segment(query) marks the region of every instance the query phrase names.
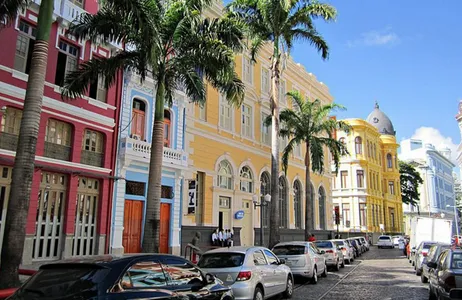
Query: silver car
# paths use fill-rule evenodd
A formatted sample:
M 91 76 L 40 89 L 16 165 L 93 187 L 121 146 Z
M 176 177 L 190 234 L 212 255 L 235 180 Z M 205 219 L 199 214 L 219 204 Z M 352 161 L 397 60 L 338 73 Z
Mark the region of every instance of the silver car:
M 236 247 L 222 248 L 211 250 L 203 254 L 199 260 L 198 265 L 204 272 L 213 274 L 224 282 L 224 284 L 231 286 L 234 296 L 236 300 L 263 300 L 282 293 L 285 298 L 291 298 L 293 294 L 294 286 L 293 276 L 290 268 L 286 265 L 284 260 L 279 258 L 266 247 L 249 247 Z
M 353 261 L 355 257 L 354 253 L 354 249 L 348 244 L 346 240 L 340 239 L 339 239 L 330 240 L 333 242 L 339 247 L 343 254 L 345 263 L 349 264 Z
M 280 259 L 285 259 L 286 265 L 290 267 L 294 276 L 299 276 L 310 279 L 311 283 L 316 284 L 318 281 L 318 276 L 327 277 L 327 269 L 325 259 L 323 255 L 324 251 L 317 248 L 315 244 L 310 242 L 300 242 L 294 241 L 292 242 L 285 242 L 277 244 L 272 250 Z
M 318 248 L 325 251 L 325 254 L 323 254 L 326 259 L 326 265 L 329 267 L 333 267 L 335 271 L 339 271 L 340 267 L 344 268 L 345 264 L 343 254 L 337 245 L 335 245 L 332 241 L 326 240 L 322 241 L 316 241 L 315 243 Z

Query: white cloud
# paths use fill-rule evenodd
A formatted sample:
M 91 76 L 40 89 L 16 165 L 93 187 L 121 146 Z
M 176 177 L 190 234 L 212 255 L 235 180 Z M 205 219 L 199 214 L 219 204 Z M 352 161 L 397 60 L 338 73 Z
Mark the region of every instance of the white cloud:
M 443 136 L 439 130 L 435 128 L 431 127 L 421 127 L 416 129 L 414 133 L 411 138 L 416 139 L 422 140 L 424 143 L 428 143 L 433 145 L 437 148 L 444 147 L 448 147 L 451 151 L 451 157 L 453 162 L 457 165 L 457 151 L 458 145 L 454 143 L 451 137 L 447 137 Z
M 382 46 L 395 44 L 399 42 L 400 40 L 399 36 L 394 32 L 393 32 L 391 27 L 387 27 L 382 30 L 372 30 L 368 32 L 363 33 L 360 38 L 347 42 L 348 47 L 365 46 Z

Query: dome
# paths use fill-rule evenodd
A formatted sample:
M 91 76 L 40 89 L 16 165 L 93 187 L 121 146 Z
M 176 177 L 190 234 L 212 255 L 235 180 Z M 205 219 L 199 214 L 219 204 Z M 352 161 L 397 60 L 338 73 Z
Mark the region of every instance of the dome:
M 395 135 L 396 133 L 394 129 L 393 125 L 391 121 L 387 115 L 379 109 L 379 106 L 377 102 L 375 104 L 375 109 L 371 112 L 367 118 L 367 122 L 371 124 L 376 128 L 377 128 L 380 134 L 391 135 Z

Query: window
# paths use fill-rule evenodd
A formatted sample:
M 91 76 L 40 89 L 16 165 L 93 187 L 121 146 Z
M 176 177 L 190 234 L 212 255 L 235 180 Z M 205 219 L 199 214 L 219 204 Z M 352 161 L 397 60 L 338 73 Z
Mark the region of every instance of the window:
M 280 137 L 279 135 L 279 151 L 282 152 L 283 152 L 286 147 L 288 144 L 288 137 Z M 280 129 L 283 129 L 284 127 L 281 123 Z
M 131 266 L 123 276 L 121 286 L 125 289 L 137 288 L 160 287 L 164 287 L 168 285 L 168 280 L 160 263 L 149 261 L 145 262 L 139 262 Z
M 260 188 L 261 200 L 260 198 L 261 203 L 264 203 L 264 196 L 268 194 L 269 196 L 271 193 L 271 187 L 270 174 L 267 172 L 263 172 L 260 179 L 260 184 L 261 182 Z M 268 227 L 268 221 L 269 217 L 268 214 L 269 210 L 269 206 L 265 206 L 261 206 L 261 211 L 263 223 L 262 225 L 264 229 Z
M 288 204 L 287 197 L 287 186 L 285 178 L 283 176 L 279 177 L 279 211 L 280 227 L 285 229 L 288 225 L 287 211 L 288 212 L 287 208 Z
M 261 91 L 264 93 L 269 93 L 270 91 L 270 70 L 267 69 L 263 67 L 262 66 L 261 84 Z
M 300 110 L 300 108 L 298 104 L 295 100 L 292 99 L 292 109 L 297 112 L 301 111 Z M 300 92 L 298 89 L 294 88 L 292 88 L 292 91 L 297 93 L 301 93 Z M 303 98 L 302 99 L 303 101 Z
M 252 193 L 253 191 L 253 178 L 252 173 L 249 167 L 245 166 L 241 168 L 240 175 L 240 190 L 244 192 Z
M 172 286 L 173 285 L 175 290 L 180 290 L 189 289 L 193 286 L 197 286 L 199 284 L 203 285 L 203 280 L 201 272 L 195 267 L 186 261 L 173 258 L 168 258 L 161 261 L 165 264 L 163 271 L 166 275 L 169 280 L 169 285 Z
M 243 76 L 244 82 L 245 82 L 252 85 L 253 83 L 253 66 L 251 61 L 249 57 L 244 56 L 243 59 Z
M 92 152 L 101 153 L 103 152 L 103 135 L 100 133 L 92 130 L 86 129 L 84 133 L 84 140 L 82 146 L 83 150 Z
M 228 197 L 224 197 L 220 196 L 219 199 L 219 207 L 222 208 L 230 208 L 231 203 L 231 199 Z
M 145 134 L 146 112 L 146 106 L 144 101 L 135 98 L 133 101 L 132 112 L 131 128 L 131 132 L 132 138 L 140 140 L 144 140 L 145 138 Z
M 257 265 L 267 265 L 266 259 L 263 253 L 259 250 L 253 253 L 254 264 Z
M 226 101 L 222 95 L 219 96 L 220 102 L 220 120 L 219 118 L 220 123 L 220 127 L 226 130 L 232 131 L 232 108 L 230 104 Z
M 199 104 L 201 103 L 197 104 L 197 106 L 199 110 L 199 119 L 203 121 L 206 121 L 207 119 L 207 115 L 206 111 L 207 107 L 207 103 L 205 103 Z
M 394 181 L 389 181 L 389 188 L 390 194 L 394 195 L 395 194 L 395 190 Z
M 168 199 L 172 199 L 174 198 L 174 194 L 173 187 L 169 186 L 162 185 L 161 188 L 161 198 Z
M 47 123 L 45 141 L 49 143 L 61 145 L 66 146 L 71 146 L 71 125 L 67 123 L 52 119 L 49 119 Z
M 239 253 L 227 252 L 229 253 L 223 252 L 225 253 L 215 253 L 205 254 L 201 257 L 198 263 L 199 268 L 213 268 L 218 269 L 229 268 L 233 268 L 242 266 L 245 260 L 245 254 Z
M 11 107 L 7 107 L 7 108 L 1 119 L 1 132 L 15 135 L 19 135 L 19 130 L 20 130 L 22 115 L 22 110 Z
M 233 189 L 232 170 L 231 166 L 229 162 L 225 160 L 224 160 L 220 162 L 218 170 L 218 181 L 217 183 L 220 188 L 229 189 Z
M 126 182 L 125 193 L 128 195 L 145 196 L 146 184 L 145 182 L 141 182 L 131 181 L 127 180 Z
M 279 102 L 285 104 L 286 102 L 286 81 L 281 79 L 280 81 L 279 88 Z
M 59 43 L 59 48 L 60 50 L 58 54 L 56 71 L 55 80 L 55 85 L 63 86 L 66 75 L 71 72 L 77 70 L 78 63 L 79 49 L 75 46 L 61 40 Z
M 350 227 L 350 204 L 342 204 L 342 209 L 343 221 L 343 225 L 346 227 Z
M 301 143 L 300 145 L 299 143 L 295 145 L 293 149 L 294 156 L 298 158 L 301 158 L 302 154 Z
M 206 176 L 204 172 L 197 172 L 196 191 L 196 208 L 194 208 L 194 209 L 196 213 L 196 224 L 199 225 L 203 224 L 203 210 L 205 198 L 205 180 Z M 190 212 L 190 208 L 188 208 L 188 213 Z
M 265 121 L 269 115 L 269 114 L 262 112 L 261 118 L 262 116 L 261 129 L 261 139 L 263 144 L 267 145 L 271 145 L 271 127 L 266 125 L 265 126 Z
M 392 168 L 393 168 L 392 156 L 389 152 L 387 155 L 387 167 L 391 169 Z
M 252 128 L 253 130 L 252 121 L 252 107 L 248 105 L 244 104 L 242 106 L 242 115 L 241 132 L 244 137 L 252 138 Z
M 357 136 L 355 139 L 355 152 L 356 154 L 360 154 L 364 153 L 362 151 L 362 141 L 361 137 Z
M 391 223 L 391 227 L 394 228 L 395 226 L 395 217 L 394 210 L 393 208 L 389 208 L 390 219 Z
M 300 229 L 301 227 L 302 229 L 302 193 L 301 184 L 299 180 L 294 181 L 294 211 L 295 227 Z
M 274 254 L 269 251 L 270 250 L 265 249 L 264 252 L 266 256 L 269 263 L 270 264 L 274 264 L 278 262 L 278 260 Z
M 364 171 L 362 170 L 358 170 L 356 171 L 357 179 L 357 187 L 359 188 L 363 188 L 364 186 Z
M 373 156 L 374 160 L 377 160 L 377 150 L 376 152 L 377 148 L 376 150 L 376 144 L 373 144 Z
M 376 226 L 376 220 L 375 209 L 375 205 L 373 204 L 371 205 L 372 209 L 371 211 L 372 215 L 372 225 L 375 226 Z
M 310 185 L 310 200 L 312 208 L 311 212 L 311 216 L 309 216 L 311 220 L 310 219 L 311 227 L 312 228 L 316 227 L 315 226 L 315 191 L 314 186 L 311 182 Z
M 341 178 L 341 188 L 347 188 L 347 183 L 348 171 L 342 171 L 340 172 Z
M 29 74 L 30 70 L 32 54 L 35 42 L 36 32 L 36 28 L 27 23 L 20 19 L 18 27 L 19 27 L 19 32 L 16 43 L 16 47 L 14 65 L 14 69 L 24 73 Z
M 369 142 L 370 141 L 366 141 L 367 147 L 367 157 L 370 157 L 371 155 L 371 146 Z
M 170 148 L 171 146 L 171 114 L 169 110 L 164 110 L 164 147 L 166 147 Z
M 359 204 L 360 220 L 360 226 L 366 226 L 366 217 L 367 219 L 366 212 L 366 205 L 365 203 L 361 203 Z
M 103 75 L 98 75 L 98 79 L 91 83 L 89 92 L 89 96 L 92 98 L 102 102 L 106 102 L 107 88 L 105 82 L 105 76 Z
M 324 188 L 321 186 L 319 189 L 318 201 L 319 207 L 319 223 L 320 229 L 326 229 L 326 219 L 325 215 L 326 199 L 326 194 Z
M 83 8 L 83 6 L 84 0 L 70 0 L 70 2 L 81 8 Z

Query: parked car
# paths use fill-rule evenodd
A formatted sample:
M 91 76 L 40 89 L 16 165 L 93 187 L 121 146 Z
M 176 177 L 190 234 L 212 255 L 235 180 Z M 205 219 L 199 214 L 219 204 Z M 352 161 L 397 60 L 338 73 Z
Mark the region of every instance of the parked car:
M 435 262 L 427 262 L 427 267 L 434 269 L 429 274 L 429 299 L 462 299 L 462 249 L 446 249 L 448 250 L 443 250 Z
M 381 235 L 383 236 L 379 236 L 377 243 L 378 249 L 387 247 L 388 248 L 394 248 L 393 242 L 391 236 L 387 235 Z
M 291 270 L 285 263 L 285 259 L 279 259 L 273 252 L 266 248 L 262 247 L 246 247 L 234 246 L 236 247 L 221 248 L 208 251 L 203 254 L 198 262 L 198 266 L 203 270 L 219 278 L 232 289 L 235 299 L 242 300 L 256 299 L 260 300 L 269 298 L 279 294 L 283 294 L 285 298 L 292 298 L 294 286 L 293 276 Z
M 339 239 L 330 240 L 333 242 L 339 247 L 343 254 L 345 263 L 349 264 L 353 261 L 355 257 L 354 254 L 355 250 L 348 244 L 346 240 L 340 239 Z
M 417 248 L 415 252 L 414 258 L 415 262 L 414 265 L 415 273 L 417 276 L 421 276 L 422 268 L 422 262 L 425 257 L 426 257 L 431 246 L 437 243 L 438 242 L 430 241 L 422 241 Z
M 396 236 L 392 236 L 393 243 L 395 247 L 399 245 L 399 240 L 404 238 L 403 237 L 402 235 L 394 235 Z
M 369 251 L 370 247 L 369 243 L 366 239 L 365 237 L 360 237 L 358 238 L 362 241 L 361 242 L 364 246 L 366 251 Z
M 9 299 L 13 300 L 40 299 L 105 299 L 109 300 L 116 299 L 192 299 L 202 298 L 205 293 L 208 299 L 219 300 L 225 299 L 230 300 L 234 299 L 231 288 L 224 285 L 222 281 L 209 274 L 207 274 L 182 257 L 162 254 L 140 254 L 136 255 L 113 256 L 108 255 L 66 260 L 60 262 L 42 265 L 39 270 L 14 293 Z
M 356 241 L 357 240 L 351 239 L 346 239 L 346 240 L 349 244 L 354 250 L 355 252 L 355 256 L 354 256 L 355 258 L 361 256 L 362 252 L 361 253 L 361 248 Z
M 326 263 L 327 267 L 332 267 L 334 270 L 339 271 L 339 269 L 344 267 L 345 265 L 343 254 L 339 247 L 334 243 L 332 241 L 326 240 L 322 240 L 318 241 L 315 241 L 316 246 L 320 249 L 325 251 L 324 256 L 326 260 Z
M 428 282 L 429 272 L 432 272 L 433 269 L 429 268 L 427 264 L 429 262 L 436 262 L 437 259 L 442 251 L 450 248 L 451 246 L 450 244 L 446 244 L 438 243 L 431 246 L 426 257 L 425 256 L 421 264 L 422 268 L 421 277 L 421 281 L 422 283 L 426 283 Z
M 272 250 L 275 255 L 280 259 L 285 259 L 286 265 L 290 267 L 293 275 L 310 279 L 311 283 L 316 284 L 318 280 L 318 276 L 327 277 L 327 268 L 325 258 L 323 255 L 326 251 L 318 249 L 315 244 L 311 242 L 295 242 L 286 242 L 277 244 Z

